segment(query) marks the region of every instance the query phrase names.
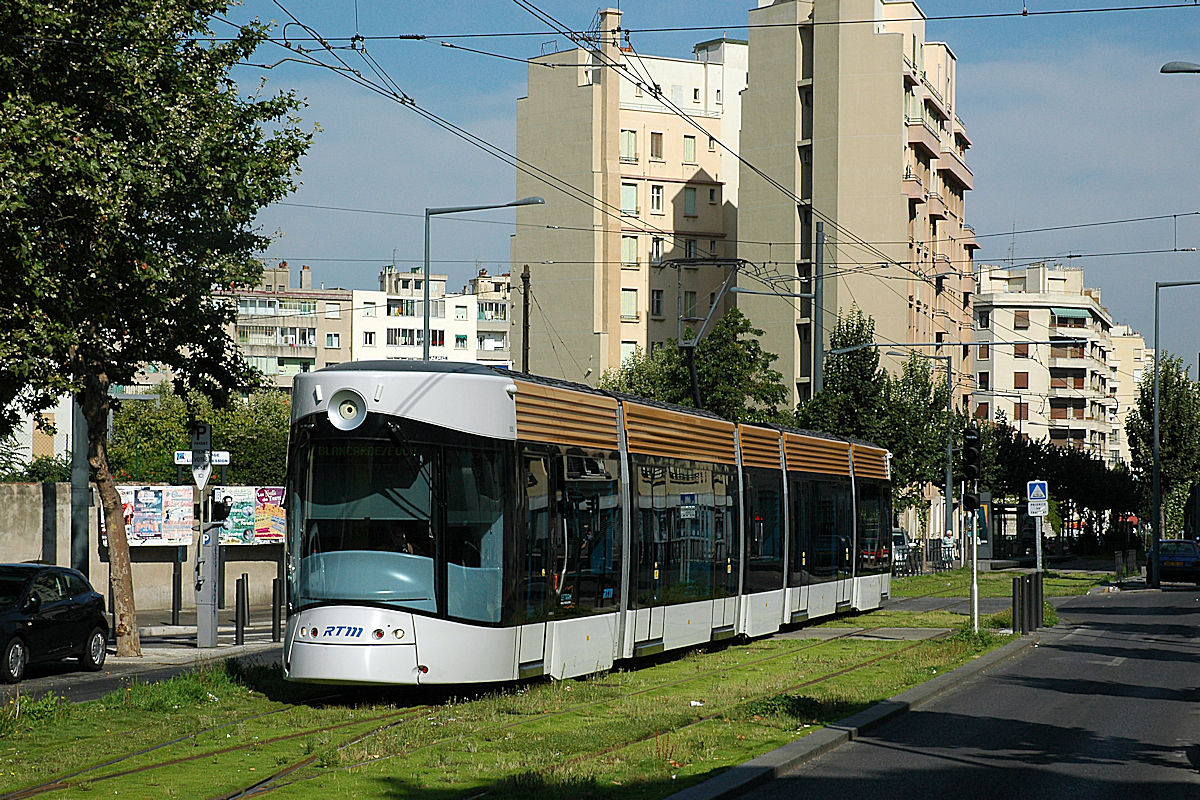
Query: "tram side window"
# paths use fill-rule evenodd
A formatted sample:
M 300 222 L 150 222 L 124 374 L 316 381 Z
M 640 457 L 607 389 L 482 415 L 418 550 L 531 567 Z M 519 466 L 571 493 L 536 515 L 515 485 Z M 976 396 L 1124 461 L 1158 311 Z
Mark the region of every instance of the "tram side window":
M 783 586 L 783 565 L 782 472 L 748 467 L 745 471 L 747 506 L 747 518 L 745 568 L 745 591 L 749 593 L 778 589 Z
M 633 605 L 643 607 L 707 599 L 735 592 L 739 565 L 737 522 L 734 510 L 735 476 L 729 467 L 635 455 L 633 463 L 635 520 L 634 533 L 636 556 Z
M 805 583 L 816 583 L 849 576 L 852 564 L 850 560 L 853 535 L 850 488 L 847 481 L 835 479 L 804 478 L 794 481 L 795 494 L 793 522 L 801 528 L 799 537 L 792 537 L 796 544 L 793 549 L 793 572 L 801 572 Z
M 541 454 L 527 448 L 523 457 L 524 504 L 527 521 L 520 546 L 522 610 L 518 615 L 519 623 L 567 617 L 617 609 L 622 564 L 618 458 L 613 454 L 546 448 Z
M 499 451 L 445 448 L 446 525 L 445 546 L 447 565 L 447 613 L 452 617 L 487 622 L 500 622 L 502 601 L 503 548 L 505 528 L 505 467 Z
M 858 555 L 857 574 L 864 575 L 886 573 L 890 568 L 890 532 L 888 524 L 890 517 L 890 492 L 887 485 L 873 482 L 860 482 L 858 505 Z
M 791 504 L 790 569 L 789 586 L 802 586 L 816 582 L 812 571 L 813 563 L 812 513 L 813 505 L 813 481 L 790 474 L 789 481 Z

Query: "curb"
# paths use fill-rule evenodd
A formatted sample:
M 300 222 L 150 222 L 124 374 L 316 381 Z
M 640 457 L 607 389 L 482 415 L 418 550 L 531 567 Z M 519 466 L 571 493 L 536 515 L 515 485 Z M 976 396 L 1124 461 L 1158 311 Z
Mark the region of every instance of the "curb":
M 908 711 L 919 707 L 947 691 L 988 670 L 1023 653 L 1038 643 L 1037 635 L 1030 635 L 1009 643 L 947 673 L 940 675 L 913 688 L 756 758 L 730 768 L 718 775 L 693 786 L 670 795 L 666 800 L 716 800 L 734 796 L 792 770 Z

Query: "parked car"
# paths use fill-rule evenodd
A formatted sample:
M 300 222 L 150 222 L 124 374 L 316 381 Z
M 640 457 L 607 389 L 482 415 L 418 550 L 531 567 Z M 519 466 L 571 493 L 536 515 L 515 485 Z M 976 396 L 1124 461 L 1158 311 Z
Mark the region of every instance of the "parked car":
M 1184 539 L 1171 539 L 1159 541 L 1160 556 L 1161 580 L 1193 582 L 1200 586 L 1200 545 L 1195 541 Z
M 62 567 L 33 564 L 0 564 L 0 642 L 4 648 L 0 652 L 0 682 L 13 683 L 21 681 L 30 663 L 77 657 L 83 669 L 100 670 L 105 662 L 108 631 L 104 600 L 78 571 Z

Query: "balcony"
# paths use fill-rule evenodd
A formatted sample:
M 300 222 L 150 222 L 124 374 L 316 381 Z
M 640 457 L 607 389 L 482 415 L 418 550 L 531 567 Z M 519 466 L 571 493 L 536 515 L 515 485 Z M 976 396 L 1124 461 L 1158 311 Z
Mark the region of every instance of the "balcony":
M 924 97 L 924 102 L 933 108 L 942 119 L 950 119 L 951 115 L 945 100 L 933 83 L 929 81 L 926 73 L 922 75 L 925 90 Z
M 942 150 L 939 132 L 932 126 L 925 117 L 906 117 L 907 142 L 910 146 L 922 150 L 929 158 L 937 158 Z
M 961 240 L 963 247 L 967 249 L 974 250 L 980 248 L 975 232 L 972 226 L 963 224 L 963 236 Z
M 947 179 L 951 180 L 966 190 L 973 190 L 973 173 L 959 154 L 949 149 L 945 149 L 940 152 L 937 162 L 937 169 Z
M 911 202 L 918 204 L 925 203 L 927 198 L 925 189 L 920 178 L 910 170 L 906 171 L 903 177 L 903 188 L 905 194 Z
M 920 81 L 921 77 L 921 73 L 914 61 L 907 55 L 903 55 L 903 64 L 904 66 L 903 73 L 905 84 L 909 86 L 916 86 Z
M 927 211 L 931 219 L 939 219 L 946 220 L 949 216 L 949 212 L 946 204 L 943 198 L 937 192 L 930 192 Z

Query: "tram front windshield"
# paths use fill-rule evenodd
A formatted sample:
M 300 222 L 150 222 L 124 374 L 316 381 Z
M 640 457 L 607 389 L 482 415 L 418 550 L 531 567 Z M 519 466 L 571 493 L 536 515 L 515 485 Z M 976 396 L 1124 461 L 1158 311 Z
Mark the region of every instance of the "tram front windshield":
M 304 436 L 292 452 L 289 499 L 289 577 L 293 609 L 327 603 L 356 602 L 492 622 L 500 619 L 504 497 L 500 449 L 486 442 L 475 448 L 433 442 L 439 438 L 412 421 L 366 425 L 367 433 Z

